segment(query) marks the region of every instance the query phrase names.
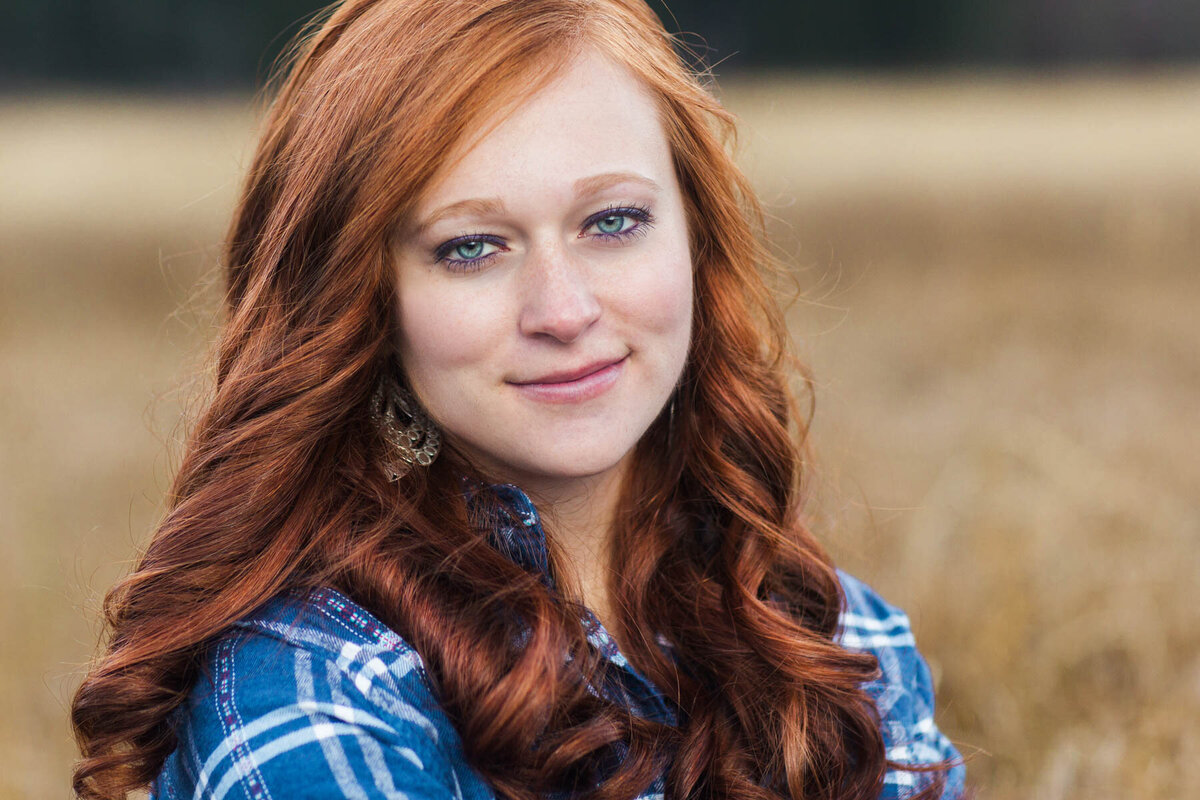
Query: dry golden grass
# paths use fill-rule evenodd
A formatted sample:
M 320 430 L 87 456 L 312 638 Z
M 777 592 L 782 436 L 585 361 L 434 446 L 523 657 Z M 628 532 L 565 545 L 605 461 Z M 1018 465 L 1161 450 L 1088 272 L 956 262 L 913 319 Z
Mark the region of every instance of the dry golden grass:
M 789 312 L 799 349 L 815 365 L 818 393 L 816 427 L 825 538 L 844 563 L 909 610 L 939 684 L 939 721 L 974 757 L 970 778 L 986 798 L 1180 798 L 1200 784 L 1200 505 L 1200 321 L 1200 103 L 1200 73 L 1131 78 L 859 80 L 760 79 L 727 84 L 726 102 L 747 121 L 744 161 L 769 204 L 776 245 L 805 293 Z M 247 100 L 62 98 L 0 100 L 0 610 L 5 645 L 0 653 L 0 797 L 64 797 L 73 750 L 64 719 L 65 704 L 96 639 L 95 605 L 152 526 L 169 470 L 178 417 L 212 331 L 214 256 L 254 125 Z

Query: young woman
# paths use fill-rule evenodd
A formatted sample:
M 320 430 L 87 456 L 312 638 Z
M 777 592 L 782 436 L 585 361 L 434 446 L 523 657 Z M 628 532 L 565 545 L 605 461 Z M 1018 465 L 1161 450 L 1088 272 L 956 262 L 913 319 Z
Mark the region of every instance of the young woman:
M 756 201 L 723 146 L 731 120 L 680 61 L 668 36 L 642 0 L 347 0 L 304 43 L 274 103 L 227 240 L 227 315 L 212 400 L 195 425 L 161 525 L 136 569 L 107 598 L 111 641 L 74 698 L 73 721 L 83 753 L 73 784 L 83 798 L 115 798 L 148 785 L 155 798 L 261 798 L 802 798 L 957 797 L 963 785 L 958 754 L 933 724 L 931 683 L 904 616 L 833 565 L 802 522 L 803 422 L 787 389 L 786 332 L 763 281 Z

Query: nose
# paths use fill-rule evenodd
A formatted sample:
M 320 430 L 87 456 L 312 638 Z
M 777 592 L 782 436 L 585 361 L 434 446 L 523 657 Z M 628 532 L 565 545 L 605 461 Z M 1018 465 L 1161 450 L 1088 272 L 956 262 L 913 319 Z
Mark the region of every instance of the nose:
M 530 336 L 548 336 L 565 343 L 574 341 L 598 319 L 601 313 L 601 306 L 594 292 L 586 265 L 578 262 L 563 246 L 547 245 L 534 247 L 527 258 L 521 278 L 522 299 L 519 323 L 521 333 Z

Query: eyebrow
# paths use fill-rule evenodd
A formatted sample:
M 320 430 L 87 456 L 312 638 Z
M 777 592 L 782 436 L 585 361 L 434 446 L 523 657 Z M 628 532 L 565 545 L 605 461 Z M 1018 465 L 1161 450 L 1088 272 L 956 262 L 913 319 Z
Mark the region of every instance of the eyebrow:
M 449 204 L 436 210 L 422 221 L 411 228 L 411 236 L 417 236 L 445 218 L 461 215 L 470 215 L 485 216 L 502 214 L 505 209 L 504 203 L 498 198 L 471 198 Z M 622 183 L 631 183 L 640 185 L 655 192 L 661 192 L 659 184 L 648 177 L 635 172 L 614 172 L 600 174 L 579 179 L 572 186 L 577 197 L 582 197 L 600 192 Z
M 639 184 L 655 192 L 661 191 L 660 185 L 648 177 L 635 172 L 612 172 L 582 178 L 576 181 L 573 187 L 577 196 L 582 196 L 595 193 L 623 183 L 632 183 Z
M 476 215 L 481 216 L 502 214 L 505 208 L 503 202 L 496 198 L 473 198 L 452 203 L 437 210 L 432 213 L 422 221 L 411 228 L 411 235 L 417 236 L 443 219 L 457 215 Z

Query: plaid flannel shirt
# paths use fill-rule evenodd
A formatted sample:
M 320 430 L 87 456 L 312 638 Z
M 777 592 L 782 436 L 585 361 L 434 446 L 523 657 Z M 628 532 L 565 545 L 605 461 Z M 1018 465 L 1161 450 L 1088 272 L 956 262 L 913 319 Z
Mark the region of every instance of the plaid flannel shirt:
M 391 798 L 405 800 L 495 800 L 496 795 L 466 761 L 459 736 L 434 696 L 421 658 L 409 644 L 352 600 L 330 588 L 299 596 L 284 594 L 236 625 L 210 649 L 202 675 L 175 716 L 178 744 L 152 786 L 151 800 L 234 800 L 295 800 L 299 798 Z M 879 708 L 888 760 L 906 764 L 928 764 L 960 757 L 934 724 L 931 675 L 915 644 L 907 617 L 853 577 L 839 572 L 846 599 L 837 640 L 845 647 L 876 655 L 882 675 L 864 686 Z M 678 725 L 677 708 L 626 660 L 605 628 L 589 613 L 590 642 L 613 664 L 613 684 L 604 689 L 638 715 Z M 519 524 L 498 525 L 496 541 L 518 563 L 549 576 L 544 535 L 532 502 L 516 487 L 492 487 L 512 509 Z M 881 800 L 900 800 L 930 782 L 930 774 L 891 769 L 886 774 Z M 946 773 L 942 798 L 957 798 L 963 790 L 964 768 L 959 764 Z M 662 800 L 664 787 L 661 775 L 638 800 Z

